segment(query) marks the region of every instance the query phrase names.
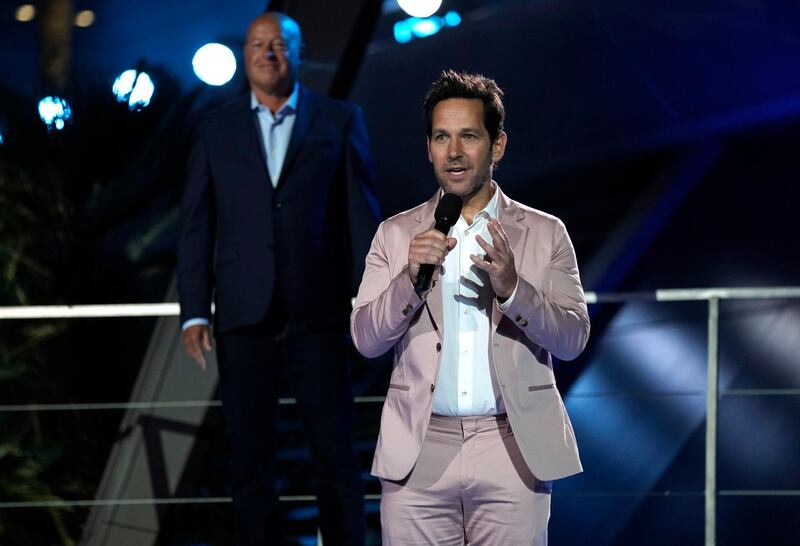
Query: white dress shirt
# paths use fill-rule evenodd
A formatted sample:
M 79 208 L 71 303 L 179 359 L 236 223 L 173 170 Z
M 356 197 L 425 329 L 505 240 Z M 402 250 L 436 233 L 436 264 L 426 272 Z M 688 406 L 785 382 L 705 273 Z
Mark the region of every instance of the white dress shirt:
M 295 83 L 292 93 L 285 103 L 273 114 L 267 106 L 259 103 L 254 93 L 251 92 L 251 108 L 256 111 L 261 131 L 262 143 L 264 148 L 269 174 L 273 187 L 277 187 L 278 182 L 288 148 L 289 143 L 296 118 L 297 107 L 299 92 L 299 84 Z
M 498 193 L 495 186 L 494 194 L 485 208 L 475 215 L 470 226 L 462 215 L 448 234 L 457 240 L 456 247 L 445 257 L 440 277 L 443 314 L 443 342 L 441 359 L 434 396 L 433 414 L 447 416 L 462 416 L 493 415 L 505 413 L 506 409 L 500 392 L 492 377 L 489 360 L 489 345 L 492 305 L 500 305 L 501 310 L 510 305 L 517 290 L 502 305 L 498 304 L 487 274 L 475 266 L 470 259 L 471 253 L 482 257 L 485 253 L 474 238 L 478 234 L 491 245 L 493 240 L 488 229 L 489 220 L 497 217 Z

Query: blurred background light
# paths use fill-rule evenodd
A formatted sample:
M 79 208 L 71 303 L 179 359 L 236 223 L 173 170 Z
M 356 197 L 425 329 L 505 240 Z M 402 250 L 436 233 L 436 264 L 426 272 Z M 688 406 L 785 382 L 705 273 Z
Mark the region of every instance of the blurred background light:
M 36 14 L 36 8 L 31 4 L 23 4 L 18 7 L 15 14 L 15 18 L 19 21 L 23 22 L 27 22 L 32 21 Z
M 418 37 L 427 37 L 436 34 L 441 28 L 441 24 L 437 19 L 431 18 L 416 20 L 412 25 L 412 33 Z
M 137 75 L 137 71 L 133 69 L 129 69 L 120 74 L 116 79 L 112 87 L 113 92 L 119 102 L 123 102 L 127 100 L 133 88 Z
M 4 136 L 2 128 L 0 128 L 0 145 L 4 144 Z
M 75 25 L 79 27 L 84 28 L 91 26 L 94 22 L 95 18 L 95 13 L 91 10 L 84 10 L 77 13 L 75 19 Z
M 145 72 L 139 72 L 134 69 L 129 69 L 120 74 L 116 79 L 112 87 L 112 90 L 118 102 L 127 103 L 130 110 L 135 111 L 140 110 L 149 105 L 155 90 L 154 84 L 150 76 Z
M 70 120 L 72 116 L 71 109 L 68 103 L 65 99 L 55 96 L 47 96 L 40 100 L 38 107 L 40 117 L 49 130 L 62 130 L 65 126 L 66 122 Z
M 129 98 L 128 103 L 130 110 L 139 110 L 149 105 L 155 89 L 153 82 L 149 75 L 143 71 L 138 77 Z
M 458 26 L 461 22 L 461 18 L 460 14 L 454 11 L 449 11 L 444 15 L 444 19 L 445 25 L 449 27 L 453 27 Z
M 234 55 L 230 48 L 218 43 L 209 43 L 198 49 L 193 58 L 192 63 L 193 68 L 196 75 L 200 80 L 209 85 L 220 86 L 228 82 L 233 76 L 236 70 L 236 60 Z
M 442 17 L 437 16 L 422 18 L 412 17 L 395 23 L 394 28 L 394 34 L 395 40 L 399 43 L 406 43 L 416 38 L 423 38 L 431 36 L 439 32 L 442 28 L 458 26 L 461 22 L 461 17 L 456 11 L 450 11 Z
M 438 10 L 442 3 L 442 0 L 398 0 L 398 4 L 402 10 L 412 17 L 423 18 L 431 16 Z

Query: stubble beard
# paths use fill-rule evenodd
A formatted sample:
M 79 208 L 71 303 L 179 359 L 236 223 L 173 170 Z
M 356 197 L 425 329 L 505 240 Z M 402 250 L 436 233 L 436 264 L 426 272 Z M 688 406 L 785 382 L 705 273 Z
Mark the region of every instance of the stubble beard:
M 448 187 L 449 184 L 444 177 L 437 174 L 437 180 L 440 187 L 445 193 L 451 193 L 457 195 L 465 205 L 491 181 L 493 169 L 491 163 L 487 170 L 481 169 L 482 172 L 477 174 L 470 178 L 469 182 L 465 190 L 460 192 Z

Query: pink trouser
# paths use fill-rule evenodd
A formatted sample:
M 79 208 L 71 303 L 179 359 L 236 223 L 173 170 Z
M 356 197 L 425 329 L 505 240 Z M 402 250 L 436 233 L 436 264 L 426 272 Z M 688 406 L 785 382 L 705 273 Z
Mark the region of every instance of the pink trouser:
M 429 545 L 443 546 L 468 544 L 472 546 L 504 545 L 547 546 L 547 527 L 550 511 L 550 483 L 537 480 L 530 471 L 523 459 L 506 416 L 456 418 L 433 415 L 416 465 L 408 477 L 400 482 L 382 480 L 381 519 L 383 544 L 400 546 Z

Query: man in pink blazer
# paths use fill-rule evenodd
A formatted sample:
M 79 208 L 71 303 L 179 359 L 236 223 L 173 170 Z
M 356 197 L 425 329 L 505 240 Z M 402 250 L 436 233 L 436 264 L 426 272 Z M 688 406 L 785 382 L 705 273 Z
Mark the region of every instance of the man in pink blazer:
M 352 338 L 360 353 L 372 358 L 394 348 L 394 362 L 372 469 L 382 484 L 381 519 L 384 544 L 546 545 L 552 480 L 582 471 L 572 426 L 555 383 L 551 354 L 564 361 L 576 358 L 587 344 L 590 326 L 573 247 L 561 220 L 507 198 L 491 176 L 504 153 L 508 136 L 503 131 L 504 110 L 501 91 L 493 80 L 478 75 L 446 71 L 431 87 L 425 99 L 428 155 L 441 189 L 429 201 L 382 222 L 375 235 L 351 318 Z M 447 235 L 432 229 L 436 206 L 444 193 L 456 194 L 464 202 L 460 217 Z M 436 265 L 432 287 L 425 292 L 414 291 L 421 264 Z

